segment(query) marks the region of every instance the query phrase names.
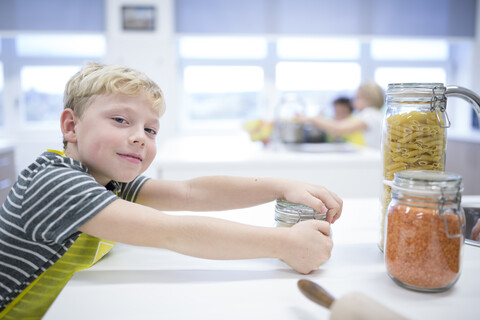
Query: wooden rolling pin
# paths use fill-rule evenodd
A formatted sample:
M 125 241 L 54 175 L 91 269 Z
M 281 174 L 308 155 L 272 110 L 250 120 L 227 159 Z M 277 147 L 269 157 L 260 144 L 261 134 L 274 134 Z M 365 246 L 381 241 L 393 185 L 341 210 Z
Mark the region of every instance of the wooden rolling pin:
M 303 279 L 298 281 L 298 286 L 301 292 L 312 301 L 326 308 L 330 309 L 330 319 L 335 320 L 347 320 L 351 319 L 360 320 L 401 320 L 406 318 L 388 308 L 367 296 L 361 293 L 355 292 L 350 293 L 337 299 L 333 297 L 319 285 L 309 280 Z

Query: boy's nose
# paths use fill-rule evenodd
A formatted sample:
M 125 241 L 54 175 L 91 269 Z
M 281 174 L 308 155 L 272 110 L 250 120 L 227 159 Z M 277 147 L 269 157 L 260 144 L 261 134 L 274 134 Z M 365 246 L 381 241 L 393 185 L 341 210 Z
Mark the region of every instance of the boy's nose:
M 145 139 L 144 135 L 145 133 L 142 127 L 142 130 L 135 130 L 130 136 L 130 142 L 133 143 L 137 143 L 143 146 L 145 145 Z
M 145 141 L 142 139 L 137 139 L 135 140 L 134 138 L 133 143 L 138 143 L 142 146 L 146 145 L 145 144 Z

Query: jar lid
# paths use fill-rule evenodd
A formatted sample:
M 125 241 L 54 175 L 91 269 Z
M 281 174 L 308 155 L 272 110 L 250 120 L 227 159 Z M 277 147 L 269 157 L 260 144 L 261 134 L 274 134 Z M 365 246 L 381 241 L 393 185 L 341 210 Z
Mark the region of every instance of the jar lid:
M 305 220 L 309 220 L 313 219 L 320 220 L 326 220 L 326 213 L 321 213 L 311 208 L 304 205 L 293 203 L 283 200 L 276 200 L 275 215 L 275 220 L 293 224 Z
M 438 96 L 445 94 L 446 88 L 443 83 L 389 83 L 386 93 L 387 97 L 393 98 L 394 97 L 403 98 L 408 97 L 412 98 L 419 97 L 432 97 L 432 95 Z
M 436 88 L 441 91 L 445 91 L 446 89 L 443 83 L 389 83 L 388 86 L 387 90 L 392 90 L 396 91 L 405 90 L 423 90 L 430 93 L 432 92 L 432 89 Z
M 463 191 L 462 177 L 458 174 L 440 171 L 424 170 L 407 170 L 394 173 L 394 180 L 389 185 L 393 188 L 403 191 L 406 191 L 425 194 L 448 194 L 457 193 Z

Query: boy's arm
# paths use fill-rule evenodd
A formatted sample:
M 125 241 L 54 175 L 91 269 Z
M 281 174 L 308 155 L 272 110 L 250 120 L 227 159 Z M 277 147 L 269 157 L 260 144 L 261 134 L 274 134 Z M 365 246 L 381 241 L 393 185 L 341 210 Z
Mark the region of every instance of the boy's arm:
M 367 125 L 362 120 L 355 117 L 350 117 L 345 119 L 339 120 L 328 119 L 321 116 L 315 116 L 317 117 L 307 118 L 305 117 L 299 118 L 299 121 L 310 123 L 319 128 L 333 135 L 338 136 L 353 133 L 359 131 L 363 131 L 367 129 Z
M 134 245 L 164 248 L 192 256 L 210 259 L 234 259 L 277 258 L 281 259 L 297 271 L 303 273 L 309 273 L 329 258 L 332 247 L 332 242 L 329 236 L 330 227 L 327 222 L 315 220 L 302 222 L 290 228 L 271 228 L 252 226 L 214 218 L 197 216 L 175 216 L 164 214 L 154 209 L 119 199 L 114 201 L 103 209 L 94 217 L 83 225 L 79 230 L 93 236 L 123 243 Z
M 273 178 L 252 178 L 221 176 L 212 176 L 197 178 L 186 181 L 165 181 L 151 179 L 144 184 L 139 192 L 136 202 L 159 210 L 172 211 L 178 210 L 195 211 L 208 211 L 225 210 L 248 207 L 280 199 L 286 200 L 290 202 L 302 204 L 315 209 L 319 212 L 324 212 L 328 210 L 327 221 L 333 223 L 340 217 L 343 203 L 341 199 L 334 193 L 323 187 L 292 180 Z

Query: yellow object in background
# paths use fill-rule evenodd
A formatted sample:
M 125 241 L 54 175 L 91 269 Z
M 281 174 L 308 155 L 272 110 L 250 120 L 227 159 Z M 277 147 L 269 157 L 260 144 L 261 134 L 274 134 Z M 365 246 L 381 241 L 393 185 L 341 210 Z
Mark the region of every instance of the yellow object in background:
M 345 140 L 346 141 L 356 145 L 365 146 L 366 146 L 365 139 L 364 141 L 363 133 L 359 131 L 353 133 L 344 135 L 342 136 Z
M 269 142 L 272 134 L 274 125 L 273 122 L 268 122 L 258 119 L 256 120 L 252 120 L 247 122 L 243 124 L 243 129 L 248 132 L 252 141 L 262 141 L 265 145 Z
M 362 146 L 366 146 L 366 144 L 363 133 L 362 131 L 358 131 L 351 133 L 342 135 L 339 137 L 332 136 L 332 135 L 327 133 L 327 142 L 348 142 L 355 145 Z M 351 117 L 355 117 L 353 116 L 348 116 Z

